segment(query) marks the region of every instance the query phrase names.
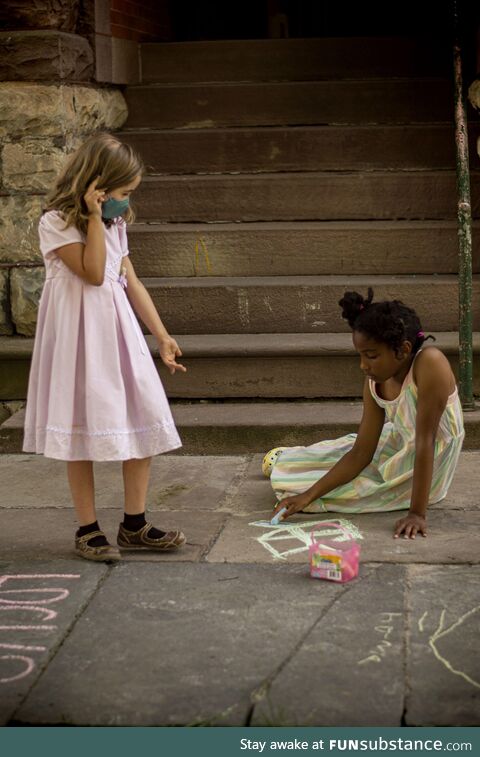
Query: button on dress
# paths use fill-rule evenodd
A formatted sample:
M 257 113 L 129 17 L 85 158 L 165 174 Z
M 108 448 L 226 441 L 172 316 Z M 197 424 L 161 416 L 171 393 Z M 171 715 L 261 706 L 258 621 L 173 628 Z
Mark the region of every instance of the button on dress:
M 121 218 L 105 228 L 106 254 L 105 278 L 101 287 L 88 284 L 69 269 L 57 255 L 56 249 L 77 242 L 85 244 L 86 237 L 74 226 L 66 227 L 62 216 L 56 211 L 49 211 L 42 216 L 39 226 L 40 248 L 44 258 L 46 278 L 39 306 L 36 334 L 29 380 L 23 450 L 62 460 L 114 461 L 148 457 L 178 448 L 181 444 L 163 387 L 144 337 L 126 294 L 124 281 L 120 275 L 122 258 L 129 254 L 125 222 Z

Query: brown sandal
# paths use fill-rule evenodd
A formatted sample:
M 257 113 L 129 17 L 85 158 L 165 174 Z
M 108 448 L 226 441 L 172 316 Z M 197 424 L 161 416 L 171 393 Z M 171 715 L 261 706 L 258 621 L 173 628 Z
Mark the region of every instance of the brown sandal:
M 109 544 L 95 547 L 88 544 L 91 539 L 98 536 L 102 536 L 106 538 L 104 533 L 99 530 L 75 538 L 75 552 L 84 559 L 102 562 L 111 562 L 121 560 L 121 555 L 118 548 Z
M 160 538 L 152 538 L 148 536 L 148 531 L 153 527 L 151 523 L 146 523 L 139 531 L 133 532 L 126 530 L 121 522 L 117 538 L 117 544 L 123 549 L 136 550 L 140 549 L 147 550 L 171 551 L 177 549 L 184 545 L 186 541 L 185 535 L 180 530 L 170 531 Z

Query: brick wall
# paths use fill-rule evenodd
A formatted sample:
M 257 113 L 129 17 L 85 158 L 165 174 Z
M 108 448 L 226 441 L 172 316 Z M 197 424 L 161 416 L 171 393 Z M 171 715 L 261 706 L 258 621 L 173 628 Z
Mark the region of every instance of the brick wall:
M 111 0 L 110 10 L 111 30 L 112 37 L 119 39 L 124 39 L 136 42 L 167 41 L 172 38 L 170 18 L 169 17 L 167 0 Z

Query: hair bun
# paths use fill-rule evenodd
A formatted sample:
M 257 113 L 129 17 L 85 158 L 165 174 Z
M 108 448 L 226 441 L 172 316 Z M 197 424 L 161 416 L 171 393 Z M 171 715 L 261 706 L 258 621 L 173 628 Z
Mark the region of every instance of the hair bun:
M 370 286 L 368 289 L 368 295 L 366 299 L 359 293 L 354 291 L 349 291 L 345 292 L 343 297 L 338 303 L 342 309 L 342 317 L 347 320 L 351 328 L 353 328 L 355 321 L 359 316 L 371 303 L 373 299 L 373 290 Z

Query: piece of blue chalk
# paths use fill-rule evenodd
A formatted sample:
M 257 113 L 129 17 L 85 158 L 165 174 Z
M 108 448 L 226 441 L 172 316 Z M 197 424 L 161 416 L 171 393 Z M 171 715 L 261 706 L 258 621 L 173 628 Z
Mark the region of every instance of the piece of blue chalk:
M 287 507 L 284 507 L 271 519 L 270 524 L 273 525 L 279 525 L 280 520 L 282 516 L 286 511 L 287 513 Z

